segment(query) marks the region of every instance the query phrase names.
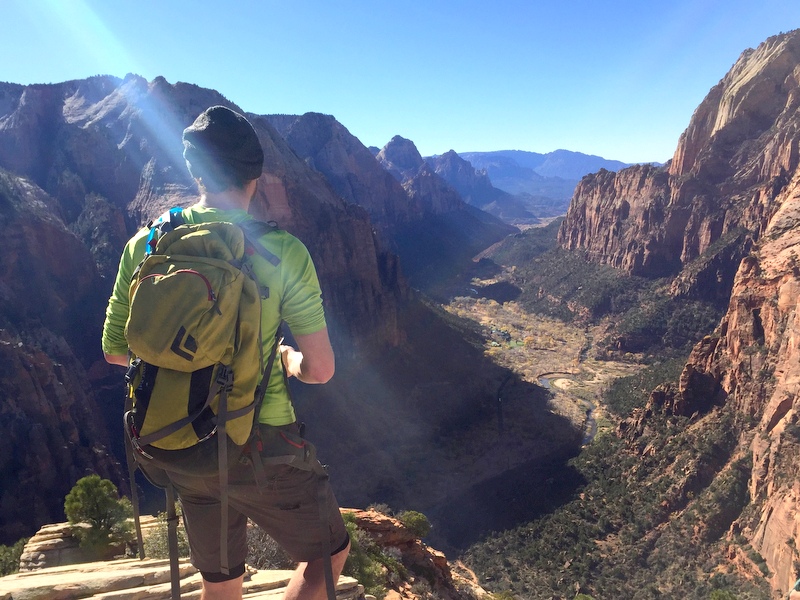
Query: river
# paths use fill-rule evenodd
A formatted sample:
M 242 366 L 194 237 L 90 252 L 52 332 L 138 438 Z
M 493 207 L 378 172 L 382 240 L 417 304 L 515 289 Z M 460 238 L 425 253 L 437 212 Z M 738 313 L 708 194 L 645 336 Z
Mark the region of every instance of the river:
M 596 435 L 598 430 L 597 421 L 594 415 L 597 408 L 596 404 L 585 397 L 579 395 L 569 394 L 569 390 L 573 383 L 580 383 L 578 379 L 570 373 L 562 372 L 551 372 L 542 374 L 537 377 L 537 382 L 543 387 L 551 392 L 555 391 L 565 395 L 579 404 L 585 409 L 585 419 L 583 428 L 584 434 L 582 445 L 584 446 L 590 443 Z

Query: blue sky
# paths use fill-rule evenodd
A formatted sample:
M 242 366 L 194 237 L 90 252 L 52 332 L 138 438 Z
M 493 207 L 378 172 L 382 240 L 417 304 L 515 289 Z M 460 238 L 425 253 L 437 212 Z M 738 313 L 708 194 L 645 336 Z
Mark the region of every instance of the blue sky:
M 561 148 L 628 162 L 669 160 L 695 108 L 746 48 L 754 47 L 772 35 L 800 27 L 799 0 L 624 0 L 604 2 L 589 0 L 371 0 L 262 0 L 218 2 L 199 0 L 0 0 L 0 81 L 19 83 L 52 83 L 102 74 L 124 77 L 130 71 L 151 80 L 157 76 L 216 89 L 246 111 L 262 114 L 320 112 L 333 115 L 366 145 L 382 146 L 397 134 L 414 141 L 424 156 L 454 149 L 459 152 L 513 149 L 546 152 Z

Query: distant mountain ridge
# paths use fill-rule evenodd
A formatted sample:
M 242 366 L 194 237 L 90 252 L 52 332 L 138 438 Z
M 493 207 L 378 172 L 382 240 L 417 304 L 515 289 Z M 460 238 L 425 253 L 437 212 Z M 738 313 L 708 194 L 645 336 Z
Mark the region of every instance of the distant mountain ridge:
M 543 177 L 557 177 L 567 180 L 579 180 L 585 175 L 604 169 L 611 171 L 616 171 L 631 166 L 631 164 L 594 155 L 589 155 L 579 152 L 560 149 L 547 153 L 540 153 L 518 150 L 504 150 L 488 152 L 462 152 L 458 154 L 469 161 L 477 168 L 488 168 L 483 163 L 498 157 L 509 158 L 521 167 L 531 170 Z
M 424 162 L 413 142 L 397 136 L 375 156 L 334 117 L 317 113 L 308 113 L 297 116 L 281 115 L 265 117 L 285 139 L 294 152 L 309 166 L 323 175 L 336 193 L 346 201 L 364 208 L 390 251 L 399 256 L 403 271 L 413 286 L 423 289 L 438 285 L 470 264 L 473 257 L 488 246 L 519 230 L 489 214 L 482 212 L 466 202 L 458 192 Z
M 614 171 L 630 166 L 623 162 L 566 150 L 558 150 L 545 154 L 516 150 L 502 150 L 486 152 L 465 152 L 457 153 L 460 158 L 470 163 L 477 173 L 485 174 L 493 187 L 514 197 L 513 203 L 507 199 L 502 200 L 504 204 L 513 204 L 517 209 L 504 211 L 519 215 L 519 207 L 538 217 L 549 217 L 565 214 L 576 186 L 582 177 L 602 169 Z M 440 169 L 443 160 L 448 160 L 448 154 L 426 157 L 428 162 Z M 494 214 L 500 214 L 488 208 Z
M 537 211 L 523 198 L 514 195 L 495 187 L 490 180 L 485 170 L 477 170 L 467 161 L 460 157 L 455 151 L 452 150 L 435 158 L 429 158 L 425 161 L 433 168 L 435 172 L 457 190 L 465 202 L 500 218 L 509 223 L 539 223 L 539 217 L 547 215 Z

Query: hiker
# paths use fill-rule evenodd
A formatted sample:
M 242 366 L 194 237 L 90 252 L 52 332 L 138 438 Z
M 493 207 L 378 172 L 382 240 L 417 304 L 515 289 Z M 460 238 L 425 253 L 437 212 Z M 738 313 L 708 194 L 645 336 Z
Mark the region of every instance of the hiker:
M 321 494 L 318 474 L 289 465 L 264 463 L 265 479 L 258 478 L 250 460 L 241 460 L 229 469 L 227 499 L 229 504 L 227 538 L 220 539 L 221 507 L 218 476 L 204 477 L 166 471 L 181 501 L 191 553 L 191 563 L 203 574 L 203 600 L 241 598 L 247 548 L 247 517 L 264 529 L 299 565 L 286 589 L 285 599 L 320 600 L 326 597 L 325 566 L 331 565 L 335 581 L 340 574 L 349 550 L 349 538 L 326 476 Z M 274 263 L 252 266 L 262 294 L 261 338 L 265 357 L 271 351 L 281 359 L 268 367 L 266 392 L 257 418 L 261 432 L 276 431 L 288 440 L 302 440 L 283 373 L 308 384 L 325 384 L 334 374 L 334 354 L 328 336 L 317 275 L 308 251 L 300 241 L 281 229 L 263 234 L 257 241 L 266 248 Z M 200 201 L 180 212 L 183 223 L 229 222 L 243 225 L 255 220 L 247 212 L 263 168 L 263 151 L 254 129 L 245 117 L 223 106 L 210 107 L 183 131 L 184 159 L 200 190 Z M 102 340 L 103 353 L 110 364 L 129 366 L 129 353 L 125 330 L 129 312 L 129 287 L 135 270 L 144 257 L 149 231 L 145 227 L 129 241 L 123 252 L 113 292 L 108 305 Z M 272 341 L 282 320 L 288 325 L 299 349 Z M 327 515 L 330 538 L 320 545 L 320 515 Z M 327 562 L 321 548 L 330 548 L 331 560 Z M 224 563 L 221 547 L 229 549 Z

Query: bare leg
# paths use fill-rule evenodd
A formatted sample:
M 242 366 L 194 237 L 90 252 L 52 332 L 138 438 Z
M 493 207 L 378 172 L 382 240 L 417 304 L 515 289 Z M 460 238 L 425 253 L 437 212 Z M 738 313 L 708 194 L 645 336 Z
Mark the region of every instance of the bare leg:
M 299 564 L 287 586 L 284 600 L 326 600 L 326 586 L 324 572 L 324 559 L 316 560 Z M 350 547 L 349 543 L 346 548 L 331 557 L 334 581 L 338 580 L 345 563 Z
M 222 582 L 210 582 L 203 580 L 203 586 L 200 600 L 242 600 L 242 590 L 244 574 L 238 578 Z

